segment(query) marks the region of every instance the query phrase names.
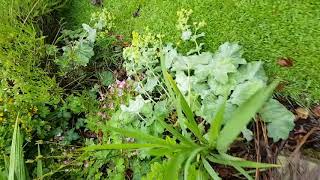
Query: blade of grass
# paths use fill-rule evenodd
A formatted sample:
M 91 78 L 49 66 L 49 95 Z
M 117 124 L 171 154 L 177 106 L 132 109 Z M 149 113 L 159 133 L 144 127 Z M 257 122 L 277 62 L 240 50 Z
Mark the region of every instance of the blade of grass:
M 202 160 L 202 164 L 203 162 L 204 167 L 208 173 L 212 178 L 214 180 L 221 180 L 221 178 L 219 176 L 214 170 L 206 159 L 202 158 L 201 158 Z
M 202 135 L 200 129 L 199 129 L 194 117 L 194 115 L 190 107 L 185 99 L 183 95 L 180 91 L 172 77 L 166 70 L 164 73 L 164 77 L 170 84 L 178 99 L 182 109 L 184 113 L 187 118 L 187 122 L 185 124 L 200 141 L 205 143 L 206 142 L 207 142 L 205 138 Z
M 213 119 L 211 123 L 211 126 L 208 132 L 209 134 L 209 143 L 211 146 L 215 146 L 217 138 L 218 138 L 222 124 L 224 117 L 225 108 L 226 104 L 226 98 L 225 98 L 223 103 L 220 106 Z
M 217 140 L 217 150 L 220 152 L 226 152 L 231 143 L 235 140 L 240 133 L 251 120 L 254 116 L 262 107 L 272 94 L 273 90 L 274 90 L 278 83 L 278 81 L 274 81 L 273 83 L 266 88 L 261 89 L 256 93 L 248 100 L 239 107 L 236 110 L 233 114 L 231 118 L 226 124 L 221 131 L 219 136 Z

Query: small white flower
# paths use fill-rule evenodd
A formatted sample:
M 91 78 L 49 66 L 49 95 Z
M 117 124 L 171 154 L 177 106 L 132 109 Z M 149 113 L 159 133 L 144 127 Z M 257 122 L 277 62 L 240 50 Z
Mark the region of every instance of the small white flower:
M 187 29 L 189 30 L 182 32 L 182 36 L 181 37 L 183 41 L 186 41 L 190 39 L 192 35 L 192 34 L 191 30 Z

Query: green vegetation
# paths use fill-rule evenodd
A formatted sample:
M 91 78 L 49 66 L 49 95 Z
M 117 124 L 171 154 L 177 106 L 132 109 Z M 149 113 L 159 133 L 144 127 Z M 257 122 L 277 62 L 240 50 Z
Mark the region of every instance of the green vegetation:
M 320 25 L 317 20 L 320 18 L 320 2 L 312 0 L 302 1 L 265 1 L 261 0 L 257 1 L 215 0 L 198 0 L 188 1 L 184 0 L 174 1 L 163 1 L 151 0 L 147 1 L 137 0 L 104 0 L 104 7 L 113 13 L 117 19 L 116 24 L 116 31 L 130 37 L 133 30 L 142 32 L 147 25 L 151 31 L 157 33 L 162 33 L 166 35 L 165 41 L 179 43 L 179 34 L 175 26 L 177 9 L 186 8 L 190 8 L 194 10 L 194 17 L 195 21 L 204 20 L 209 25 L 203 30 L 206 34 L 205 45 L 206 49 L 211 50 L 215 50 L 221 44 L 226 41 L 233 42 L 237 42 L 243 46 L 245 50 L 244 56 L 250 61 L 259 60 L 264 60 L 267 73 L 270 77 L 279 77 L 283 79 L 286 84 L 284 94 L 288 95 L 304 103 L 310 103 L 317 102 L 320 98 L 320 79 L 318 75 L 319 70 L 318 61 L 320 57 L 317 49 L 320 45 L 319 33 Z M 96 7 L 92 6 L 89 1 L 83 0 L 72 1 L 67 9 L 69 13 L 64 14 L 67 21 L 73 25 L 77 25 L 82 24 L 83 20 L 88 19 L 90 12 L 95 11 Z M 293 59 L 293 67 L 288 68 L 284 67 L 280 67 L 277 63 L 278 59 L 285 57 Z M 139 17 L 133 17 L 133 13 L 137 11 L 140 4 L 141 6 Z
M 263 136 L 273 142 L 287 139 L 294 126 L 295 115 L 271 95 L 279 83 L 276 77 L 268 78 L 263 67 L 263 60 L 255 61 L 255 58 L 275 58 L 272 49 L 279 47 L 282 52 L 290 53 L 289 49 L 273 43 L 274 37 L 270 37 L 270 42 L 263 36 L 265 32 L 248 25 L 254 21 L 250 15 L 242 17 L 243 24 L 237 26 L 239 14 L 222 15 L 223 6 L 235 9 L 240 12 L 254 13 L 257 6 L 267 11 L 270 3 L 249 4 L 246 0 L 241 3 L 227 2 L 213 2 L 214 8 L 220 7 L 210 16 L 203 9 L 212 4 L 207 1 L 182 2 L 188 7 L 198 4 L 191 9 L 181 9 L 177 4 L 167 1 L 104 1 L 105 8 L 91 5 L 92 1 L 13 0 L 9 2 L 2 0 L 0 11 L 0 178 L 12 180 L 19 179 L 166 179 L 215 179 L 226 178 L 219 168 L 228 166 L 230 175 L 239 178 L 253 179 L 254 172 L 259 169 L 278 168 L 272 161 L 242 155 L 233 151 L 231 146 L 254 146 L 253 126 L 261 122 L 267 128 Z M 294 67 L 277 71 L 281 77 L 295 69 L 299 63 L 295 63 Z M 300 87 L 299 83 L 294 86 L 289 85 L 287 90 L 293 97 L 295 92 L 288 89 Z M 210 17 L 219 16 L 230 21 L 213 21 Z M 269 74 L 274 74 L 271 63 L 266 63 Z M 311 89 L 305 93 L 310 97 L 317 97 Z M 252 33 L 245 32 L 250 38 L 239 34 L 250 29 Z M 209 29 L 219 29 L 216 34 L 210 33 Z M 255 18 L 264 18 L 259 14 L 254 14 Z M 257 42 L 258 35 L 264 37 Z M 291 44 L 291 34 L 287 34 Z M 276 23 L 283 22 L 277 19 Z

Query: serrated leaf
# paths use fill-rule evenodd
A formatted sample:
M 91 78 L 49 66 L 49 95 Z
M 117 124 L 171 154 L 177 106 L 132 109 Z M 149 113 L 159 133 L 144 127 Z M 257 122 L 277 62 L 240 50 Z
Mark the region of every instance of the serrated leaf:
M 290 132 L 294 127 L 294 121 L 295 117 L 293 113 L 286 109 L 281 103 L 274 99 L 272 99 L 266 103 L 260 111 L 260 115 L 261 115 L 263 121 L 267 122 L 268 136 L 272 138 L 276 142 L 280 140 L 281 139 L 287 139 Z

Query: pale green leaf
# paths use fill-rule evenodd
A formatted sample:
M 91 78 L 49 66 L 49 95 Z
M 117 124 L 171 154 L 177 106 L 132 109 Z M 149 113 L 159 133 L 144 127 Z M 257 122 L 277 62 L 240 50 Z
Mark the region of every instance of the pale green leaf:
M 293 113 L 286 109 L 281 103 L 274 99 L 272 99 L 267 102 L 259 112 L 261 116 L 263 121 L 267 122 L 268 136 L 272 138 L 276 142 L 280 140 L 281 139 L 287 139 L 291 130 L 293 130 L 294 126 L 295 126 L 294 121 L 295 117 Z
M 91 28 L 90 26 L 86 24 L 82 24 L 83 29 L 87 32 L 87 39 L 90 43 L 94 43 L 96 38 L 96 29 Z
M 131 100 L 130 99 L 129 104 L 128 106 L 122 105 L 121 106 L 121 110 L 125 112 L 133 113 L 134 114 L 138 114 L 142 109 L 145 103 L 145 101 L 140 94 L 139 96 L 135 97 L 135 100 Z
M 218 61 L 222 61 L 227 59 L 231 61 L 237 68 L 239 64 L 246 64 L 246 63 L 245 59 L 242 58 L 242 54 L 243 54 L 241 50 L 241 46 L 235 43 L 226 42 L 220 46 L 218 52 L 215 54 L 214 59 L 216 59 Z

